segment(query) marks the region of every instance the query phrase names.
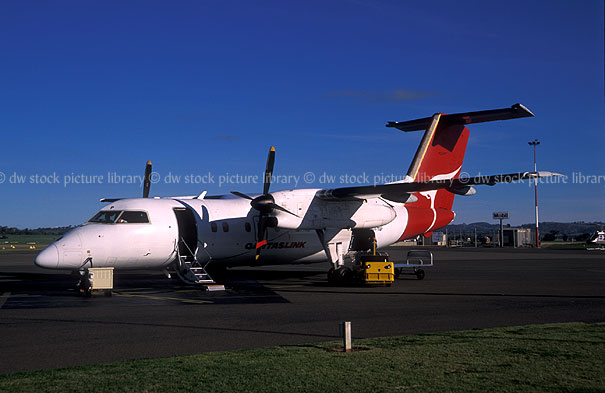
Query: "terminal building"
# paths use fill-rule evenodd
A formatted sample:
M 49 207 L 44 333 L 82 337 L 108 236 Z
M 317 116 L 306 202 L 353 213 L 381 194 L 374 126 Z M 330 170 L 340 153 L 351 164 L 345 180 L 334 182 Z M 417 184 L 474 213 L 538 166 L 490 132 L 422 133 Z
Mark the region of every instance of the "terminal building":
M 483 235 L 478 237 L 472 234 L 450 233 L 439 231 L 434 231 L 428 239 L 423 236 L 419 236 L 415 238 L 405 240 L 400 244 L 405 245 L 428 245 L 449 247 L 464 246 L 470 246 L 474 245 L 476 240 L 476 247 L 486 243 L 488 245 L 492 244 L 498 246 L 499 244 L 499 231 L 495 231 L 488 237 Z M 503 247 L 535 247 L 535 230 L 530 228 L 503 227 Z
M 505 227 L 503 230 L 503 246 L 508 247 L 530 247 L 535 245 L 535 236 L 530 228 L 522 228 Z
M 447 246 L 447 241 L 446 234 L 443 232 L 433 232 L 431 236 L 431 241 L 433 245 L 443 246 Z

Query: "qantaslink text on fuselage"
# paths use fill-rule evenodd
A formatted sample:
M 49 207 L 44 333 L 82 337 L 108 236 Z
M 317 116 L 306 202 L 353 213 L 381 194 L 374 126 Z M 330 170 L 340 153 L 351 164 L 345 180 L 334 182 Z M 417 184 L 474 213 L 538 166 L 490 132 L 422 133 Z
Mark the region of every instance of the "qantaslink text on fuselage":
M 305 248 L 306 242 L 268 242 L 267 244 L 262 246 L 262 249 L 274 249 L 295 248 Z M 254 243 L 247 243 L 245 246 L 246 249 L 254 249 L 256 248 L 256 244 Z

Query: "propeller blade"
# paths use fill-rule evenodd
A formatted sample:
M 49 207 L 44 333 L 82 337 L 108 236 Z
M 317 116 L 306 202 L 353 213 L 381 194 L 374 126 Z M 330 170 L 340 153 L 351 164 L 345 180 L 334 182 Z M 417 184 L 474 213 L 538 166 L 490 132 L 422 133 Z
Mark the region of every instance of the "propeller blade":
M 270 185 L 271 183 L 271 179 L 273 171 L 275 159 L 275 148 L 271 147 L 268 155 L 265 173 L 264 178 L 264 185 L 263 194 L 268 194 Z
M 148 198 L 150 190 L 151 182 L 150 175 L 151 177 L 152 169 L 152 165 L 151 161 L 148 161 L 146 165 L 144 177 L 143 194 L 143 198 Z
M 279 210 L 290 214 L 296 217 L 300 217 L 299 216 L 293 213 L 281 206 L 276 204 L 277 203 L 272 203 L 267 206 L 271 207 L 273 209 Z
M 253 198 L 245 194 L 235 191 L 230 191 L 232 194 L 237 196 L 243 198 L 251 200 L 253 200 Z
M 263 246 L 267 244 L 267 242 L 264 238 L 265 232 L 265 217 L 261 216 L 259 217 L 258 230 L 258 234 L 257 238 L 256 251 L 255 260 L 258 261 L 260 257 L 260 253 Z

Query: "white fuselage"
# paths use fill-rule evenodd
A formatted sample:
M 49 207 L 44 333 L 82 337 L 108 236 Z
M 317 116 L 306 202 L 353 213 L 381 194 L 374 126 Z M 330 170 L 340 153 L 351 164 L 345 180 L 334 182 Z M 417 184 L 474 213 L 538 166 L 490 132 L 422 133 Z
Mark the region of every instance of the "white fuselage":
M 40 253 L 35 261 L 37 265 L 47 268 L 76 270 L 90 262 L 93 267 L 113 267 L 117 269 L 164 269 L 176 259 L 179 240 L 194 236 L 194 240 L 188 240 L 188 246 L 200 262 L 210 261 L 228 266 L 243 265 L 255 265 L 255 253 L 259 212 L 250 207 L 250 200 L 229 196 L 209 199 L 143 198 L 118 200 L 103 208 L 96 216 L 112 216 L 108 221 L 88 222 L 71 230 Z M 261 264 L 304 263 L 327 261 L 327 254 L 315 231 L 324 230 L 325 240 L 337 254 L 346 253 L 350 244 L 352 231 L 358 229 L 373 229 L 378 248 L 389 246 L 400 239 L 407 226 L 408 212 L 403 204 L 388 203 L 379 197 L 364 200 L 334 201 L 316 198 L 316 188 L 273 192 L 276 203 L 295 214 L 280 212 L 271 215 L 279 221 L 276 227 L 267 229 L 267 243 L 262 250 Z M 146 217 L 148 222 L 133 222 L 127 219 L 133 215 Z M 189 218 L 189 224 L 178 216 L 179 211 Z

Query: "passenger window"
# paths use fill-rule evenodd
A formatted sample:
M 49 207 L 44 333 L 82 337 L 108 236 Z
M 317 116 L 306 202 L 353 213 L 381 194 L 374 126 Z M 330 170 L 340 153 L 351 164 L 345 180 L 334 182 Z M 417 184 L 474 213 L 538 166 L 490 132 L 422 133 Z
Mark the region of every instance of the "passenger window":
M 251 232 L 251 226 L 249 222 L 245 222 L 245 231 L 247 232 Z
M 215 222 L 211 222 L 211 231 L 213 232 L 217 232 L 217 224 Z
M 229 231 L 229 227 L 228 222 L 223 222 L 222 224 L 223 232 L 227 232 Z
M 120 216 L 117 221 L 117 223 L 149 223 L 149 221 L 147 213 L 142 211 L 124 211 Z

